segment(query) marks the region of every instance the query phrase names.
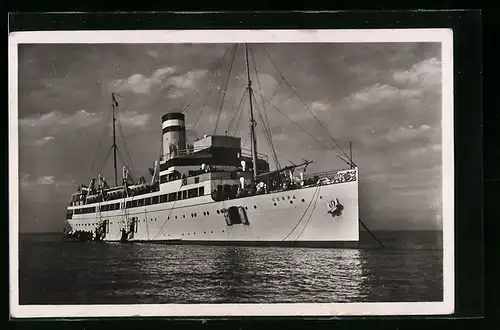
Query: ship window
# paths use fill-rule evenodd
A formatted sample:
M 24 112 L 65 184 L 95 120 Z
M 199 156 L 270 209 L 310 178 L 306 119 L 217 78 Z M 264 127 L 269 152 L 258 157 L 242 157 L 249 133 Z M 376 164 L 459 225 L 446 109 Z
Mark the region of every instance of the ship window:
M 183 190 L 185 191 L 182 191 L 182 199 L 186 199 L 187 197 L 187 190 Z
M 112 210 L 110 211 L 114 210 L 115 205 L 113 204 L 110 204 L 106 205 L 108 210 Z
M 168 194 L 163 194 L 165 195 L 161 195 L 160 198 L 160 203 L 164 203 L 167 202 L 168 198 Z
M 204 196 L 204 187 L 203 186 L 198 188 L 199 189 L 198 196 Z
M 144 206 L 144 199 L 139 199 L 138 202 L 138 206 Z
M 209 212 L 207 210 L 207 215 L 209 215 Z
M 115 209 L 118 210 L 120 209 L 120 203 L 116 203 L 115 205 Z
M 290 204 L 293 204 L 293 202 L 294 201 L 290 200 Z
M 137 207 L 138 205 L 138 200 L 135 200 L 131 201 L 131 207 L 134 208 L 132 207 Z
M 180 190 L 177 194 L 177 200 L 181 200 L 182 198 L 182 193 Z
M 172 193 L 168 194 L 168 201 L 171 202 L 176 200 L 176 193 Z
M 217 210 L 217 214 L 221 213 L 219 212 L 221 211 Z
M 145 198 L 145 205 L 151 205 L 151 197 L 147 197 L 149 198 Z
M 192 189 L 189 189 L 188 192 L 188 198 L 194 198 L 198 196 L 198 189 L 196 188 Z
M 213 233 L 213 231 L 210 232 Z
M 132 202 L 128 201 L 126 203 L 126 208 L 130 208 L 131 207 L 131 203 Z
M 183 218 L 185 218 L 185 215 L 183 215 Z
M 152 204 L 158 204 L 159 198 L 159 196 L 153 196 L 152 199 Z
M 200 178 L 199 177 L 195 177 L 194 182 L 195 183 L 199 183 Z

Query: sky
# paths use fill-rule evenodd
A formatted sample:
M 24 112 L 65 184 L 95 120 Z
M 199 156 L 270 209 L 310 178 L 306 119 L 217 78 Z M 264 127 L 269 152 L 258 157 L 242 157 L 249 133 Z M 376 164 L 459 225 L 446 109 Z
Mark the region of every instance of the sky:
M 117 111 L 118 165 L 129 164 L 135 177 L 143 176 L 150 181 L 149 169 L 159 156 L 161 147 L 161 116 L 166 113 L 185 110 L 188 140 L 192 141 L 206 134 L 225 134 L 226 130 L 241 137 L 245 148 L 249 148 L 249 107 L 247 97 L 238 109 L 247 82 L 244 45 L 206 44 L 19 44 L 18 110 L 19 132 L 20 232 L 62 231 L 67 203 L 79 184 L 87 184 L 100 173 L 113 183 L 112 157 L 107 157 L 112 144 L 111 117 L 111 92 L 119 94 Z M 348 153 L 351 140 L 354 161 L 359 167 L 359 197 L 360 217 L 369 228 L 375 230 L 430 230 L 442 228 L 441 93 L 441 45 L 437 43 L 400 43 L 249 44 L 249 55 L 258 139 L 258 151 L 269 154 L 271 168 L 275 167 L 260 115 L 267 120 L 281 166 L 313 160 L 306 173 L 346 168 L 346 164 L 335 155 Z

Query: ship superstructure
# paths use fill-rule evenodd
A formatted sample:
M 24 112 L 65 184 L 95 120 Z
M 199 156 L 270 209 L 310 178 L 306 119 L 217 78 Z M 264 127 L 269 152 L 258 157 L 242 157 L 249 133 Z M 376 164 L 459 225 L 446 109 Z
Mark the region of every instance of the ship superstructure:
M 310 174 L 306 173 L 310 160 L 272 170 L 267 156 L 257 152 L 254 111 L 254 97 L 250 75 L 248 49 L 245 44 L 250 120 L 250 150 L 243 149 L 241 138 L 227 134 L 208 134 L 190 143 L 186 135 L 186 116 L 182 111 L 166 113 L 161 117 L 162 143 L 161 156 L 154 163 L 149 181 L 142 177 L 135 182 L 128 167 L 123 165 L 120 185 L 117 173 L 115 124 L 115 111 L 118 104 L 116 95 L 112 93 L 113 115 L 113 138 L 115 185 L 111 187 L 101 174 L 90 181 L 88 186 L 81 185 L 68 204 L 66 220 L 71 226 L 69 236 L 78 238 L 89 237 L 96 240 L 130 242 L 159 242 L 177 244 L 222 244 L 356 247 L 359 239 L 358 210 L 358 170 L 350 155 L 343 159 L 348 166 L 343 169 L 327 169 L 327 172 Z

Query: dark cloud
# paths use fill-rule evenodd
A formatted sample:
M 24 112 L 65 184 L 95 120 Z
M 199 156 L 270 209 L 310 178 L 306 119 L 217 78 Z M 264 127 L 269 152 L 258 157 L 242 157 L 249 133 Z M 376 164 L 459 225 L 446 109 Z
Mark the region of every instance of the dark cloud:
M 111 146 L 110 124 L 111 92 L 119 93 L 119 160 L 131 161 L 135 175 L 149 177 L 148 169 L 161 152 L 161 114 L 186 109 L 189 140 L 211 133 L 237 132 L 249 149 L 248 98 L 239 107 L 246 84 L 245 59 L 242 45 L 237 49 L 231 71 L 231 78 L 227 82 L 233 45 L 223 44 L 159 44 L 45 45 L 19 46 L 19 133 L 21 230 L 60 230 L 67 200 L 78 184 L 86 183 L 100 171 L 112 182 L 113 173 L 109 153 Z M 367 224 L 376 229 L 432 229 L 441 227 L 441 45 L 429 43 L 346 43 L 342 44 L 280 44 L 252 45 L 249 52 L 251 65 L 257 63 L 258 79 L 253 68 L 254 101 L 259 133 L 259 152 L 271 154 L 260 117 L 267 118 L 281 165 L 308 159 L 315 161 L 308 170 L 320 171 L 346 166 L 339 158 L 325 147 L 335 148 L 337 142 L 347 153 L 350 140 L 353 144 L 355 161 L 360 167 L 360 212 Z M 326 132 L 309 111 L 314 115 L 335 139 Z M 229 90 L 222 93 L 226 82 Z

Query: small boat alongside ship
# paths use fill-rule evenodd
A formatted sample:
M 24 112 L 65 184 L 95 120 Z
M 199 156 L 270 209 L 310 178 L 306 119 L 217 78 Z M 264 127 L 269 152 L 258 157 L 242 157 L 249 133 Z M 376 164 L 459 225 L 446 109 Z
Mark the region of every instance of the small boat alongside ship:
M 227 134 L 208 134 L 190 143 L 186 134 L 186 116 L 182 111 L 165 113 L 161 118 L 162 140 L 162 153 L 154 162 L 149 183 L 143 176 L 135 182 L 128 167 L 123 165 L 120 184 L 118 178 L 117 151 L 115 131 L 116 110 L 119 106 L 116 93 L 112 93 L 113 135 L 113 146 L 115 185 L 111 187 L 100 173 L 87 185 L 80 185 L 67 206 L 66 220 L 72 229 L 64 235 L 67 239 L 78 241 L 154 242 L 170 244 L 184 244 L 331 247 L 357 247 L 359 239 L 358 170 L 350 155 L 338 156 L 348 165 L 343 169 L 330 168 L 320 173 L 307 173 L 307 167 L 313 162 L 305 160 L 301 163 L 271 169 L 268 156 L 257 152 L 258 148 L 255 127 L 255 93 L 252 86 L 247 45 L 245 45 L 248 106 L 250 121 L 250 150 L 244 149 L 240 136 Z

